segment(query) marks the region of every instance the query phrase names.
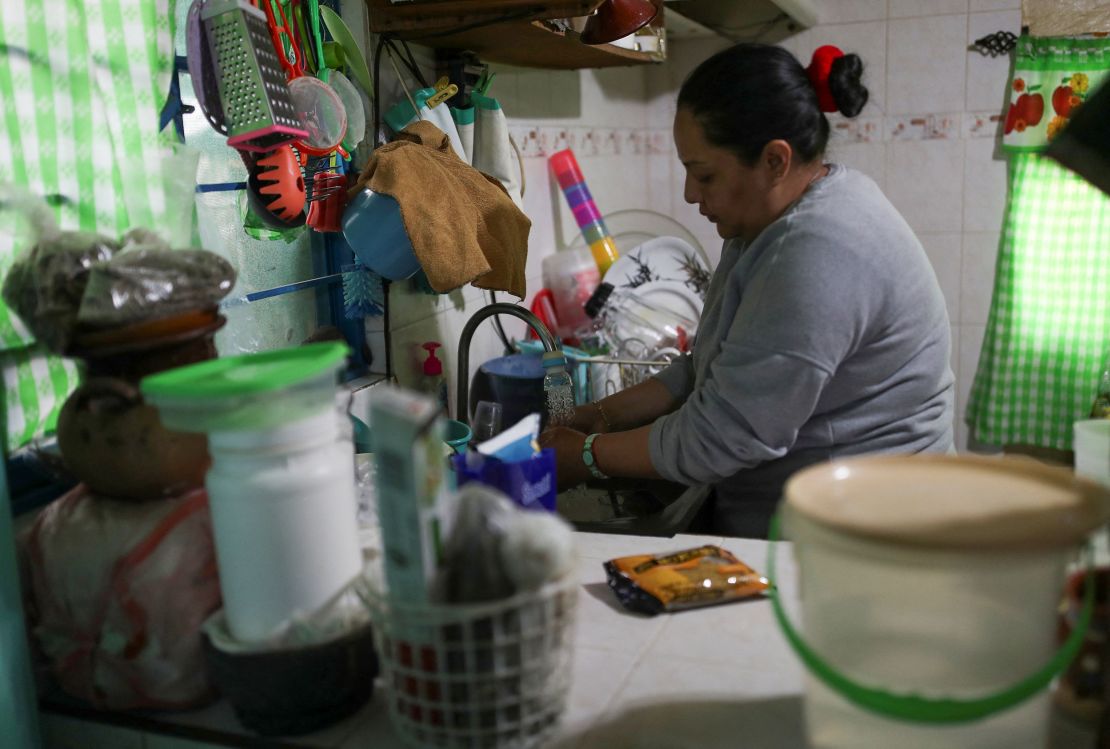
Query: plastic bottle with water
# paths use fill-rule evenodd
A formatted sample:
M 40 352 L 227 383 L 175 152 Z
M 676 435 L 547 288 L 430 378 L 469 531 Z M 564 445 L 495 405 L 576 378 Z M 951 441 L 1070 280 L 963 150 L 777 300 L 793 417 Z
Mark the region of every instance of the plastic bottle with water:
M 546 415 L 545 427 L 566 425 L 572 422 L 575 404 L 573 381 L 566 368 L 566 358 L 561 351 L 544 352 L 542 361 L 545 371 L 543 386 L 545 395 Z

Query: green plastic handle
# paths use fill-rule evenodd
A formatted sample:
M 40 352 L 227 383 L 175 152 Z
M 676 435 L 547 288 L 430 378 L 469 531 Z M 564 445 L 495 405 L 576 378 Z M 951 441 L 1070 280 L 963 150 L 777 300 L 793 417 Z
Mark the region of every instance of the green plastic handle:
M 775 583 L 775 549 L 779 534 L 780 517 L 777 513 L 770 523 L 768 560 L 767 564 L 769 587 L 767 591 L 777 620 L 788 642 L 810 672 L 831 689 L 855 705 L 883 716 L 897 718 L 904 721 L 931 724 L 951 724 L 975 721 L 1015 706 L 1040 692 L 1059 674 L 1063 672 L 1078 653 L 1092 617 L 1094 604 L 1093 559 L 1088 549 L 1088 573 L 1084 588 L 1084 603 L 1077 625 L 1068 639 L 1047 664 L 1029 677 L 1002 691 L 985 697 L 965 700 L 923 697 L 911 694 L 897 694 L 883 689 L 866 686 L 850 679 L 814 652 L 788 620 Z

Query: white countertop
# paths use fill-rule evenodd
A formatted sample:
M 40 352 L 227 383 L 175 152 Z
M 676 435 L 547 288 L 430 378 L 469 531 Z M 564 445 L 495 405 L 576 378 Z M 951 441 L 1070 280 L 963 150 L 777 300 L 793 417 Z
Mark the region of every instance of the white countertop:
M 768 599 L 759 599 L 649 618 L 623 609 L 607 585 L 602 563 L 617 556 L 678 550 L 710 543 L 720 544 L 761 573 L 766 571 L 767 547 L 766 541 L 686 535 L 664 538 L 577 533 L 578 577 L 580 585 L 574 668 L 568 709 L 552 746 L 556 749 L 735 749 L 738 745 L 758 749 L 802 749 L 806 744 L 803 715 L 803 669 L 779 631 Z M 317 734 L 283 740 L 279 746 L 339 749 L 400 749 L 404 747 L 390 726 L 383 692 L 376 690 L 369 704 L 355 715 Z M 165 724 L 218 731 L 220 743 L 249 739 L 225 701 L 198 712 L 165 716 Z M 198 749 L 214 745 L 158 735 L 160 730 L 146 722 L 138 728 L 113 728 L 120 733 L 103 745 L 112 749 Z M 47 747 L 99 749 L 83 720 L 46 715 L 43 720 Z M 795 570 L 789 543 L 782 543 L 778 553 L 778 583 L 788 610 L 797 618 Z M 1052 747 L 1075 749 L 1094 746 L 1092 734 L 1060 718 L 1054 720 Z

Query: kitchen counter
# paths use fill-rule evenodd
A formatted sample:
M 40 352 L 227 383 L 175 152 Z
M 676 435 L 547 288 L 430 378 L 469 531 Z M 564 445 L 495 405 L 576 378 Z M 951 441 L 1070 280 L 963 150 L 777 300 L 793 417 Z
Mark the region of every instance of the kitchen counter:
M 755 540 L 683 535 L 666 538 L 577 533 L 577 572 L 580 588 L 573 678 L 568 707 L 553 749 L 733 749 L 738 745 L 758 749 L 801 749 L 806 746 L 802 705 L 803 669 L 778 630 L 769 601 L 761 599 L 655 617 L 640 616 L 623 610 L 606 584 L 602 561 L 622 555 L 680 550 L 708 543 L 718 543 L 761 572 L 766 570 L 767 542 Z M 196 712 L 145 717 L 59 712 L 48 705 L 41 714 L 45 746 L 60 749 L 203 749 L 216 746 L 313 747 L 333 749 L 401 749 L 405 747 L 392 730 L 383 693 L 378 691 L 360 713 L 319 733 L 277 741 L 261 741 L 240 726 L 226 701 Z M 1095 745 L 1091 732 L 1054 715 L 1052 748 L 1082 749 Z M 778 561 L 779 584 L 789 610 L 797 611 L 795 572 L 789 543 L 782 543 Z

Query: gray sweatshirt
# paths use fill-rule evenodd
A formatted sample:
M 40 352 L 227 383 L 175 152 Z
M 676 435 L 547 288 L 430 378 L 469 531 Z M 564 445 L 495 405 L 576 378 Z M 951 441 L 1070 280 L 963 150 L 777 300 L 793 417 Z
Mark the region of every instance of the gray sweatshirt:
M 812 185 L 800 199 L 747 246 L 738 240 L 727 241 L 709 289 L 692 354 L 678 360 L 656 376 L 683 405 L 654 423 L 650 441 L 652 463 L 663 477 L 683 484 L 713 484 L 716 490 L 715 532 L 763 537 L 787 477 L 804 466 L 832 458 L 863 453 L 946 452 L 952 445 L 953 375 L 949 366 L 950 332 L 945 303 L 933 270 L 916 236 L 872 180 L 852 169 L 832 164 L 828 175 Z

